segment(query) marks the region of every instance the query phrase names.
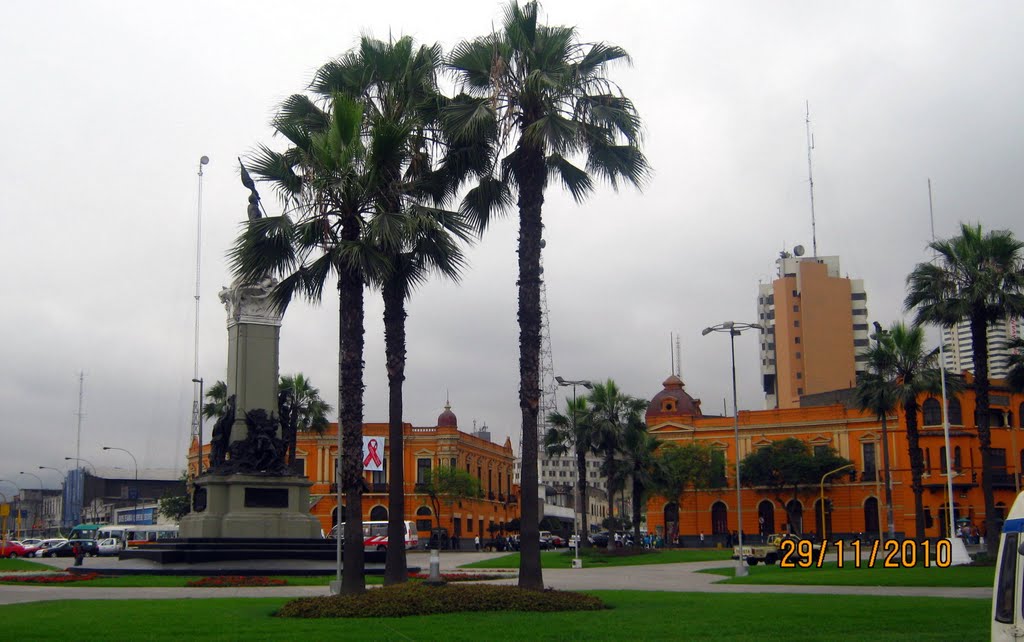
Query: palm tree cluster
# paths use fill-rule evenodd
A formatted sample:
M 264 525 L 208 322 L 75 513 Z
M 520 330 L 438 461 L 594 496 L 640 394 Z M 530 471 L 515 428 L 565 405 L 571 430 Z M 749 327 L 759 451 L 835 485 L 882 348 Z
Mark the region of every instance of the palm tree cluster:
M 319 301 L 329 280 L 336 279 L 339 293 L 339 421 L 342 433 L 341 484 L 347 506 L 361 506 L 361 446 L 363 411 L 364 291 L 375 286 L 383 293 L 387 373 L 389 381 L 389 434 L 392 461 L 402 461 L 402 387 L 405 376 L 405 303 L 414 288 L 434 273 L 457 280 L 465 263 L 460 245 L 486 230 L 490 220 L 517 204 L 520 221 L 519 247 L 520 403 L 522 414 L 522 554 L 520 586 L 542 590 L 539 547 L 536 456 L 539 388 L 541 211 L 549 178 L 559 178 L 578 202 L 585 199 L 600 178 L 616 187 L 621 183 L 642 184 L 649 169 L 639 146 L 641 122 L 632 104 L 606 76 L 608 65 L 629 58 L 623 50 L 603 43 L 581 44 L 574 28 L 541 24 L 537 2 L 512 2 L 505 7 L 502 26 L 486 36 L 464 41 L 446 57 L 438 45 L 416 45 L 410 37 L 386 42 L 363 36 L 357 48 L 320 68 L 306 92 L 285 99 L 272 123 L 284 149 L 261 145 L 249 164 L 258 180 L 271 184 L 284 205 L 282 215 L 250 220 L 230 254 L 236 279 L 254 281 L 269 275 L 280 279 L 272 298 L 281 311 L 296 297 Z M 392 466 L 389 537 L 401 541 L 404 516 L 402 466 Z M 363 559 L 361 547 L 345 547 L 342 592 L 363 592 Z M 385 579 L 391 583 L 405 580 L 404 549 L 389 546 Z M 355 509 L 345 524 L 346 540 L 361 538 L 361 513 Z M 459 94 L 448 97 L 440 88 L 439 77 L 446 72 L 456 78 Z

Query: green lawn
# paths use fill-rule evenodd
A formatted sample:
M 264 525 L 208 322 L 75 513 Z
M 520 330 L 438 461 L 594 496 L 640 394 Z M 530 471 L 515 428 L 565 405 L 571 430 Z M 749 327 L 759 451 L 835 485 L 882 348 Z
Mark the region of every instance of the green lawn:
M 734 568 L 730 567 L 702 571 L 726 576 L 730 578 L 721 583 L 764 585 L 825 585 L 880 586 L 948 587 L 992 587 L 995 568 L 991 566 L 956 566 L 943 569 L 935 567 L 927 568 L 920 567 L 888 569 L 880 567 L 868 568 L 864 566 L 857 570 L 848 561 L 841 569 L 833 562 L 824 564 L 822 568 L 782 568 L 777 565 L 749 567 L 749 576 L 742 578 L 733 578 Z
M 729 560 L 730 552 L 717 549 L 685 549 L 643 550 L 631 555 L 630 549 L 617 549 L 610 554 L 604 549 L 581 549 L 580 554 L 584 567 L 623 566 L 676 563 L 721 560 Z M 519 568 L 520 553 L 511 554 L 461 566 L 459 568 Z M 574 554 L 570 551 L 548 551 L 541 554 L 542 567 L 551 569 L 570 568 Z
M 21 559 L 16 559 L 0 558 L 0 573 L 12 571 L 43 571 L 58 570 L 49 565 L 28 561 Z
M 389 619 L 317 620 L 280 619 L 270 616 L 286 599 L 238 599 L 119 601 L 74 600 L 0 606 L 6 640 L 258 640 L 397 639 L 490 640 L 560 640 L 687 639 L 774 640 L 974 640 L 989 638 L 989 604 L 987 600 L 817 595 L 749 594 L 738 595 L 615 591 L 593 592 L 614 608 L 604 612 L 534 613 L 499 612 L 456 614 Z

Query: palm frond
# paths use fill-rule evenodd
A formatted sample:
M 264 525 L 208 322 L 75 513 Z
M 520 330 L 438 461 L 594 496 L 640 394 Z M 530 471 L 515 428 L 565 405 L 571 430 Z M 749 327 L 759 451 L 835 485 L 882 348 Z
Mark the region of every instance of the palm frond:
M 464 214 L 478 232 L 482 234 L 486 230 L 492 219 L 507 213 L 514 205 L 512 193 L 507 182 L 498 180 L 491 177 L 485 177 L 480 180 L 479 184 L 467 192 L 460 207 L 460 211 Z
M 550 174 L 561 179 L 562 183 L 570 192 L 577 203 L 582 203 L 593 190 L 593 181 L 587 172 L 577 167 L 558 154 L 552 154 L 547 157 L 547 162 Z

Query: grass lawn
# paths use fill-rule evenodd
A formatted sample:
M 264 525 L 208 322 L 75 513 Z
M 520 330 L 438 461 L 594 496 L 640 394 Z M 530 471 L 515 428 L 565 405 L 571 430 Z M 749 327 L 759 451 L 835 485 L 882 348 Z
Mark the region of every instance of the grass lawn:
M 49 565 L 18 559 L 0 558 L 0 573 L 12 571 L 43 571 L 58 570 Z
M 764 585 L 835 585 L 868 586 L 957 587 L 992 587 L 995 568 L 991 566 L 952 566 L 948 568 L 925 567 L 888 569 L 880 567 L 869 568 L 862 566 L 859 570 L 847 561 L 841 569 L 833 562 L 824 564 L 822 568 L 782 568 L 777 565 L 749 567 L 749 576 L 742 578 L 734 578 L 734 567 L 711 569 L 702 572 L 724 575 L 730 578 L 721 583 Z
M 616 549 L 610 554 L 604 549 L 581 549 L 580 556 L 585 567 L 606 566 L 625 566 L 723 560 L 728 560 L 731 553 L 725 550 L 715 549 L 680 549 L 646 550 Z M 542 552 L 541 556 L 542 568 L 565 569 L 571 568 L 572 560 L 574 556 L 571 550 Z M 518 568 L 520 561 L 519 552 L 491 559 L 460 566 L 460 568 Z
M 73 600 L 0 606 L 6 639 L 59 640 L 207 640 L 272 639 L 291 640 L 361 639 L 528 640 L 714 639 L 763 640 L 964 640 L 988 639 L 990 606 L 987 600 L 820 595 L 659 593 L 623 591 L 594 591 L 613 608 L 609 611 L 554 613 L 469 613 L 389 619 L 309 620 L 275 618 L 270 616 L 286 599 L 239 599 L 120 601 Z
M 55 584 L 50 586 L 73 587 L 77 588 L 104 587 L 185 587 L 187 582 L 203 578 L 201 576 L 128 575 L 124 576 L 99 577 L 92 580 Z M 270 576 L 287 581 L 288 585 L 297 586 L 328 586 L 330 581 L 336 578 L 332 576 Z M 376 585 L 383 584 L 383 576 L 369 575 L 366 578 L 366 585 Z M 0 582 L 0 585 L 16 585 L 20 582 Z

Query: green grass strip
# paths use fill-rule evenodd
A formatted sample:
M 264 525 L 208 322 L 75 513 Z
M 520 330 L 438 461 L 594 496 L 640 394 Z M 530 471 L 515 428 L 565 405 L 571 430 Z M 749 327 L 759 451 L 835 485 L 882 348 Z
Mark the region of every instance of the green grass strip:
M 61 570 L 45 564 L 19 559 L 0 558 L 0 574 L 12 571 L 48 571 Z
M 732 578 L 721 582 L 728 584 L 767 585 L 818 585 L 851 586 L 938 587 L 992 587 L 995 567 L 989 566 L 954 566 L 947 568 L 925 567 L 903 568 L 869 568 L 865 565 L 858 569 L 846 561 L 841 569 L 833 562 L 824 564 L 821 568 L 782 568 L 778 565 L 749 567 L 749 576 L 742 578 L 734 578 L 734 567 L 706 570 L 701 572 L 717 574 Z
M 693 562 L 721 560 L 728 560 L 731 554 L 727 551 L 716 549 L 688 549 L 644 550 L 616 549 L 610 554 L 604 549 L 581 549 L 580 555 L 584 567 L 610 567 Z M 513 553 L 487 560 L 463 565 L 459 568 L 519 568 L 520 553 Z M 571 568 L 574 555 L 571 551 L 551 551 L 541 553 L 542 568 L 558 569 Z
M 987 600 L 822 595 L 665 593 L 632 591 L 594 591 L 614 609 L 600 612 L 532 613 L 497 612 L 390 618 L 305 620 L 271 617 L 288 600 L 267 598 L 243 599 L 104 601 L 80 600 L 0 606 L 5 638 L 15 640 L 325 640 L 329 639 L 416 640 L 433 639 L 473 641 L 487 640 L 667 640 L 690 639 L 770 640 L 976 640 L 988 638 L 990 605 Z

